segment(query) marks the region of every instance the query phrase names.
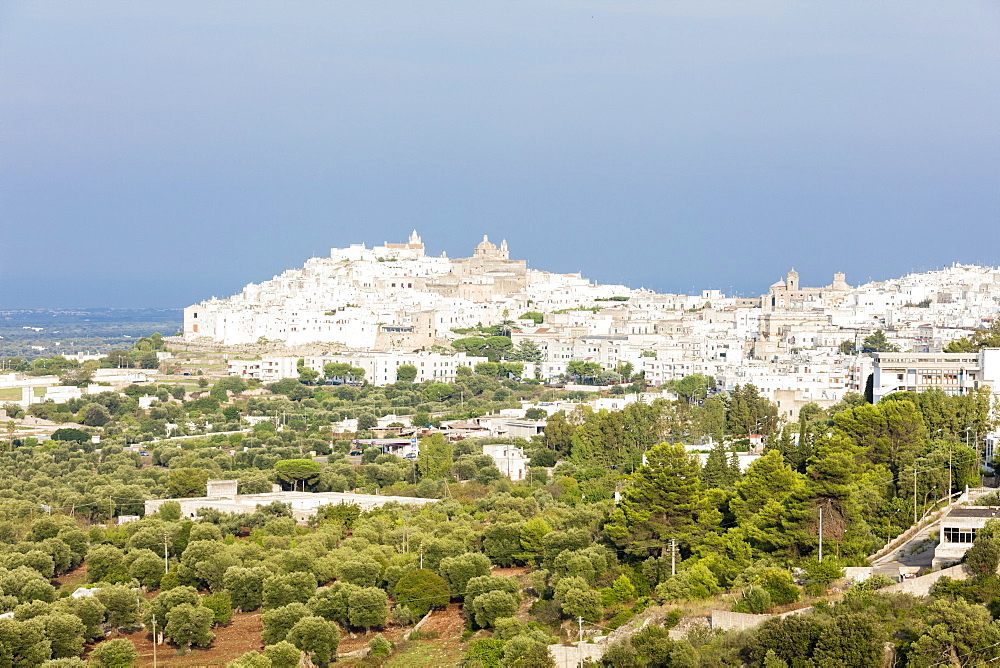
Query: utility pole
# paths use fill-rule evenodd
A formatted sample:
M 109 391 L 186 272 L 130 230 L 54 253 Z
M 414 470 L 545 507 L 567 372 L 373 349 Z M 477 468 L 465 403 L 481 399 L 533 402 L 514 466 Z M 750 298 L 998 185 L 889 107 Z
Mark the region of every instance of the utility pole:
M 166 575 L 169 571 L 168 552 L 168 532 L 164 530 L 163 534 L 164 542 L 164 566 L 165 570 L 164 572 Z
M 157 660 L 156 648 L 157 644 L 156 623 L 156 618 L 155 613 L 152 616 L 153 646 L 153 668 L 156 668 Z
M 818 561 L 822 563 L 823 557 L 823 509 L 821 506 L 819 509 L 819 550 Z
M 579 635 L 578 646 L 578 652 L 579 666 L 582 667 L 582 616 L 578 616 Z
M 671 555 L 671 574 L 672 576 L 676 575 L 676 539 L 672 538 L 670 547 Z
M 917 470 L 918 469 L 914 468 L 913 475 L 913 523 L 916 524 L 918 520 L 917 513 Z
M 423 567 L 423 558 L 422 541 L 420 545 L 419 558 L 419 566 L 421 570 Z
M 949 506 L 950 504 L 950 497 L 952 493 L 953 476 L 952 469 L 952 456 L 953 444 L 951 440 L 949 440 L 949 482 L 948 486 Z

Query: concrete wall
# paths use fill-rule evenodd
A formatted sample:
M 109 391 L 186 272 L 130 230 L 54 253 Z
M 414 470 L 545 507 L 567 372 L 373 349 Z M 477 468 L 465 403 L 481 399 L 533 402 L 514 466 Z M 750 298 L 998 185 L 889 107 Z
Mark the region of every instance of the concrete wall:
M 238 480 L 210 480 L 207 484 L 207 497 L 235 496 L 237 494 Z
M 906 593 L 918 596 L 924 596 L 928 595 L 933 585 L 941 578 L 946 576 L 956 580 L 966 580 L 971 575 L 964 565 L 957 565 L 919 577 L 906 580 L 879 590 L 880 592 L 895 593 Z
M 711 629 L 734 630 L 743 630 L 756 627 L 771 618 L 773 615 L 761 614 L 754 614 L 717 610 L 711 610 Z

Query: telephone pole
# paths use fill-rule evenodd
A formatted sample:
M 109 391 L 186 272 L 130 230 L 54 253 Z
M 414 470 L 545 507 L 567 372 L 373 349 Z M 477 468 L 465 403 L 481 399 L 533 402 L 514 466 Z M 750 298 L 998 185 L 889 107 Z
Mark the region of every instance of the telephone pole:
M 913 475 L 913 523 L 914 525 L 918 522 L 917 511 L 917 470 L 918 469 L 914 468 Z
M 671 555 L 671 574 L 672 576 L 676 575 L 676 550 L 677 548 L 676 543 L 676 539 L 672 538 L 670 547 Z
M 164 530 L 163 534 L 164 542 L 164 562 L 165 574 L 169 573 L 168 548 L 168 532 Z
M 579 635 L 578 646 L 578 657 L 579 663 L 578 665 L 582 668 L 583 663 L 582 662 L 582 616 L 578 616 Z
M 822 563 L 823 555 L 823 509 L 821 506 L 819 509 L 819 548 L 818 561 Z
M 952 441 L 949 441 L 949 480 L 948 489 L 947 493 L 949 498 L 949 504 L 950 506 L 951 499 L 953 480 L 953 474 L 952 455 L 953 445 Z

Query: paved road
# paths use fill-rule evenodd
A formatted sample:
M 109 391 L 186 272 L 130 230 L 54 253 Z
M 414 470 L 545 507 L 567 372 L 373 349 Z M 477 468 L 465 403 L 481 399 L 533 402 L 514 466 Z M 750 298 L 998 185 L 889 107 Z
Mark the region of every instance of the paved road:
M 913 538 L 900 548 L 872 562 L 874 572 L 889 576 L 896 581 L 899 576 L 899 568 L 902 566 L 930 568 L 932 564 L 936 542 L 931 540 L 931 533 L 938 531 L 940 524 L 939 520 L 922 528 Z M 969 489 L 969 502 L 973 501 L 981 496 L 994 490 L 990 488 Z

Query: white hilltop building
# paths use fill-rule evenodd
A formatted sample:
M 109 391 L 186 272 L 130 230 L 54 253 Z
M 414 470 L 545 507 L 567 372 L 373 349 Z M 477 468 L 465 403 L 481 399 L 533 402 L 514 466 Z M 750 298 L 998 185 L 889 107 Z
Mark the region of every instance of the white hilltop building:
M 294 345 L 321 342 L 362 350 L 418 349 L 433 345 L 437 339 L 451 337 L 453 329 L 495 324 L 531 309 L 553 310 L 593 305 L 598 298 L 629 297 L 633 291 L 623 286 L 594 285 L 578 274 L 567 275 L 528 270 L 525 260 L 512 260 L 505 240 L 497 247 L 485 235 L 470 257 L 452 259 L 444 255 L 429 257 L 416 230 L 405 243 L 388 243 L 368 249 L 363 243 L 331 251 L 329 257 L 311 258 L 299 269 L 290 269 L 264 283 L 247 285 L 240 293 L 225 299 L 214 298 L 184 309 L 184 338 L 190 341 L 207 340 L 228 345 L 253 343 L 263 339 Z

